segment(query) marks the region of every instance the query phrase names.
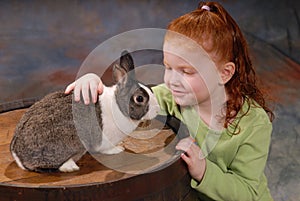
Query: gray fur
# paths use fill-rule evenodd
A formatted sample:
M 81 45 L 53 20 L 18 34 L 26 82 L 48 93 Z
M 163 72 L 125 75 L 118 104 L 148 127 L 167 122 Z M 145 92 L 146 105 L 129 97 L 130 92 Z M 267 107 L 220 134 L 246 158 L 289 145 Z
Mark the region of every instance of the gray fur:
M 40 172 L 49 171 L 56 171 L 67 161 L 71 158 L 75 162 L 80 159 L 82 155 L 86 152 L 86 148 L 93 148 L 102 142 L 102 119 L 106 117 L 102 112 L 101 105 L 99 101 L 94 105 L 87 106 L 80 102 L 76 104 L 72 99 L 72 94 L 66 95 L 62 92 L 55 92 L 46 96 L 41 100 L 37 102 L 28 109 L 17 125 L 15 131 L 10 147 L 11 151 L 19 166 L 28 170 Z M 138 82 L 134 79 L 134 73 L 129 75 L 125 73 L 134 70 L 133 61 L 129 53 L 126 52 L 121 55 L 120 65 L 115 65 L 113 72 L 115 80 L 119 81 L 115 88 L 115 96 L 117 103 L 116 108 L 118 106 L 123 115 L 134 120 L 140 120 L 149 111 L 149 95 L 144 88 L 140 86 Z M 79 139 L 77 132 L 82 133 L 92 132 L 91 136 L 98 139 Z M 96 120 L 99 124 L 91 127 L 91 120 L 88 115 L 92 112 L 96 113 Z M 112 132 L 105 135 L 113 135 Z

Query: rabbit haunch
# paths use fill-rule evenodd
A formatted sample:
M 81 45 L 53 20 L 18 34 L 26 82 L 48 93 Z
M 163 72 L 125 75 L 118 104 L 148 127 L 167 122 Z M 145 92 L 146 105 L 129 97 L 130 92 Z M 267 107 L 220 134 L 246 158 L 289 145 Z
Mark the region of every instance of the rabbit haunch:
M 119 66 L 117 63 L 113 68 L 113 76 L 117 84 L 111 87 L 104 86 L 103 94 L 99 95 L 98 102 L 94 105 L 86 105 L 74 102 L 71 94 L 67 95 L 62 92 L 55 92 L 48 95 L 30 107 L 23 116 L 17 126 L 10 146 L 11 152 L 18 166 L 27 170 L 40 172 L 49 171 L 54 171 L 71 172 L 79 169 L 76 163 L 87 150 L 97 152 L 108 154 L 117 154 L 125 149 L 118 145 L 125 137 L 135 129 L 142 120 L 154 118 L 159 111 L 159 107 L 154 95 L 150 89 L 135 80 L 134 67 L 132 58 L 130 54 L 126 52 L 121 55 Z

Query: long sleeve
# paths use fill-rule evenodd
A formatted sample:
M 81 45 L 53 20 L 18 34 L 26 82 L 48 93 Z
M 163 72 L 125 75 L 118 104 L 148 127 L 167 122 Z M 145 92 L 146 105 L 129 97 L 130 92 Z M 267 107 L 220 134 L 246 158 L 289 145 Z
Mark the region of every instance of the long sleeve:
M 163 84 L 153 88 L 164 114 L 174 115 L 185 123 L 189 129 L 190 135 L 194 137 L 202 150 L 207 155 L 206 160 L 206 172 L 200 184 L 192 178 L 190 186 L 199 192 L 199 196 L 201 201 L 219 200 L 224 201 L 272 201 L 264 171 L 268 155 L 272 129 L 272 125 L 265 111 L 254 103 L 250 103 L 246 102 L 243 106 L 242 111 L 248 111 L 247 115 L 241 115 L 240 112 L 234 122 L 238 122 L 239 134 L 233 134 L 230 128 L 225 129 L 220 133 L 212 130 L 202 121 L 197 113 L 191 107 L 183 108 L 179 110 L 171 94 Z
M 241 201 L 239 200 L 247 201 L 262 200 L 262 197 L 268 197 L 267 201 L 273 199 L 269 196 L 263 194 L 269 194 L 266 179 L 264 175 L 264 170 L 267 159 L 270 140 L 270 136 L 272 128 L 271 124 L 263 124 L 250 128 L 248 128 L 247 133 L 241 133 L 238 135 L 247 135 L 246 139 L 234 140 L 231 143 L 232 147 L 228 147 L 228 149 L 237 147 L 236 154 L 230 164 L 226 167 L 220 165 L 221 161 L 225 163 L 229 161 L 223 161 L 217 156 L 210 161 L 209 156 L 206 160 L 207 164 L 205 176 L 199 185 L 194 179 L 191 183 L 192 187 L 214 200 L 234 200 Z M 216 146 L 220 146 L 225 141 L 221 141 L 221 144 Z M 226 150 L 224 150 L 225 154 Z
M 170 115 L 175 116 L 179 119 L 182 120 L 182 116 L 176 103 L 172 96 L 172 95 L 165 85 L 166 84 L 162 84 L 151 88 L 156 96 L 156 97 L 161 109 L 160 114 L 163 115 Z

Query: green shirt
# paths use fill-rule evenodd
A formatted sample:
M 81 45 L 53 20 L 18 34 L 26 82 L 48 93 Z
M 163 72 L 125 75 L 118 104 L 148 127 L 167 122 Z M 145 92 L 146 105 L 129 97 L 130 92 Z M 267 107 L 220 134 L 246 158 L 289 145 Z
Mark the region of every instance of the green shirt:
M 212 130 L 204 123 L 196 112 L 192 107 L 184 107 L 179 109 L 170 92 L 165 85 L 160 85 L 152 88 L 157 98 L 163 113 L 173 115 L 185 123 L 189 130 L 190 134 L 194 137 L 206 156 L 206 172 L 201 182 L 199 183 L 193 179 L 191 181 L 191 187 L 195 189 L 199 192 L 199 197 L 201 201 L 211 200 L 234 201 L 253 201 L 257 200 L 264 201 L 268 201 L 273 200 L 270 194 L 267 184 L 267 180 L 264 171 L 268 155 L 272 129 L 272 125 L 265 111 L 260 107 L 252 103 L 245 103 L 233 123 L 238 123 L 239 134 L 234 134 L 233 126 L 221 131 L 216 131 Z M 245 111 L 249 110 L 246 115 L 241 118 L 241 111 Z

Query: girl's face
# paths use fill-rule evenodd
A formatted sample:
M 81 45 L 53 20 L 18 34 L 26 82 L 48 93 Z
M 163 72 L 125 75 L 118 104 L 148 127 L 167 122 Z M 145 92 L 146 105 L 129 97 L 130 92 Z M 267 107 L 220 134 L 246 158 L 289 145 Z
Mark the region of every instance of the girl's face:
M 164 60 L 165 70 L 164 81 L 166 85 L 170 90 L 177 104 L 184 106 L 200 104 L 210 100 L 209 97 L 210 97 L 208 88 L 206 86 L 205 82 L 202 77 L 199 71 L 196 69 L 188 62 L 184 59 L 172 53 L 164 52 Z

